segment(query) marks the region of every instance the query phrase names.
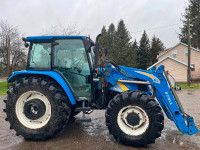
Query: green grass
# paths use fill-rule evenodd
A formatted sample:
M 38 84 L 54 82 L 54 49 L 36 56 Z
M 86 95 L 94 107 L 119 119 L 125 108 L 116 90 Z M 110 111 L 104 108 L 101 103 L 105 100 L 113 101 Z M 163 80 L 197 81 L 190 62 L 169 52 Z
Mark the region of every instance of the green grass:
M 7 82 L 0 82 L 0 95 L 6 95 L 7 89 Z
M 200 86 L 198 82 L 194 82 L 190 84 L 190 86 L 187 85 L 187 83 L 176 83 L 175 86 L 178 85 L 182 88 L 184 89 L 187 88 L 200 88 Z

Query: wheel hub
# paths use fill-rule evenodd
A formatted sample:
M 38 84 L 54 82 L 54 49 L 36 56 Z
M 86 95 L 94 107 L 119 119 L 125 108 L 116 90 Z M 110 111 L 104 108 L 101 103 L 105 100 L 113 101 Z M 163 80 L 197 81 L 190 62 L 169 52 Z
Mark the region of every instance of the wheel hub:
M 133 112 L 129 114 L 128 114 L 126 119 L 127 119 L 128 124 L 131 124 L 129 125 L 134 126 L 139 125 L 140 119 L 140 117 L 138 116 L 139 115 Z
M 25 116 L 29 119 L 34 120 L 38 119 L 44 115 L 46 111 L 46 107 L 44 102 L 39 99 L 33 99 L 25 103 L 24 108 L 24 112 Z
M 20 122 L 22 124 L 26 127 L 32 129 L 38 129 L 46 125 L 49 121 L 51 117 L 51 104 L 47 97 L 43 94 L 37 91 L 28 91 L 24 93 L 17 99 L 17 101 L 15 106 L 15 110 L 17 118 Z
M 147 114 L 144 109 L 138 106 L 134 105 L 128 105 L 130 106 L 126 106 L 121 109 L 118 114 L 117 121 L 118 125 L 123 132 L 129 135 L 136 136 L 143 134 L 148 129 L 149 125 L 149 118 Z

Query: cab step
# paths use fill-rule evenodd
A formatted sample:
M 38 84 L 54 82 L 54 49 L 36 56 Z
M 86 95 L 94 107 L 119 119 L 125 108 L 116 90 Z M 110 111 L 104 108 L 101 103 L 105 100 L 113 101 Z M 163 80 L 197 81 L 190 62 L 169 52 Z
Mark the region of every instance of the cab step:
M 74 111 L 77 112 L 86 111 L 90 111 L 91 109 L 91 107 L 77 107 L 77 109 L 76 107 Z
M 77 101 L 87 101 L 89 100 L 85 97 L 79 97 Z
M 91 118 L 89 118 L 84 115 L 88 114 L 85 112 L 91 111 L 91 107 L 89 107 L 87 106 L 86 108 L 86 103 L 85 105 L 86 101 L 87 101 L 89 100 L 85 97 L 79 97 L 78 101 L 81 101 L 82 103 L 82 107 L 78 107 L 74 109 L 76 110 L 73 111 L 78 112 L 82 112 L 82 117 L 80 118 L 78 118 L 74 121 L 79 122 L 91 122 Z
M 74 121 L 79 122 L 91 122 L 91 118 L 78 118 Z

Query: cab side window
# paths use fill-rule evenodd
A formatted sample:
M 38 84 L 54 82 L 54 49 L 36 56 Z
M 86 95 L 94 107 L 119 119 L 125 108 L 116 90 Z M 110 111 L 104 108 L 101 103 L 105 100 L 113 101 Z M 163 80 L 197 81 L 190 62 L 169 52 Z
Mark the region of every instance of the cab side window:
M 41 68 L 50 69 L 50 59 L 51 47 L 51 43 L 33 43 L 30 55 L 30 58 L 29 67 L 34 68 Z

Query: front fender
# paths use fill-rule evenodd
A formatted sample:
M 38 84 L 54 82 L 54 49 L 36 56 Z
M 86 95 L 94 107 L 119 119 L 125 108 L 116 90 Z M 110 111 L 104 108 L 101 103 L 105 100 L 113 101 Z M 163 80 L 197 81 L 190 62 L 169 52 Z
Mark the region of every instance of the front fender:
M 14 82 L 18 77 L 25 75 L 45 75 L 50 77 L 56 81 L 63 89 L 68 97 L 72 105 L 76 104 L 75 98 L 74 98 L 73 94 L 68 85 L 65 81 L 60 74 L 54 71 L 31 71 L 27 70 L 25 71 L 21 71 L 13 72 L 11 76 L 8 80 L 9 84 L 10 82 Z

